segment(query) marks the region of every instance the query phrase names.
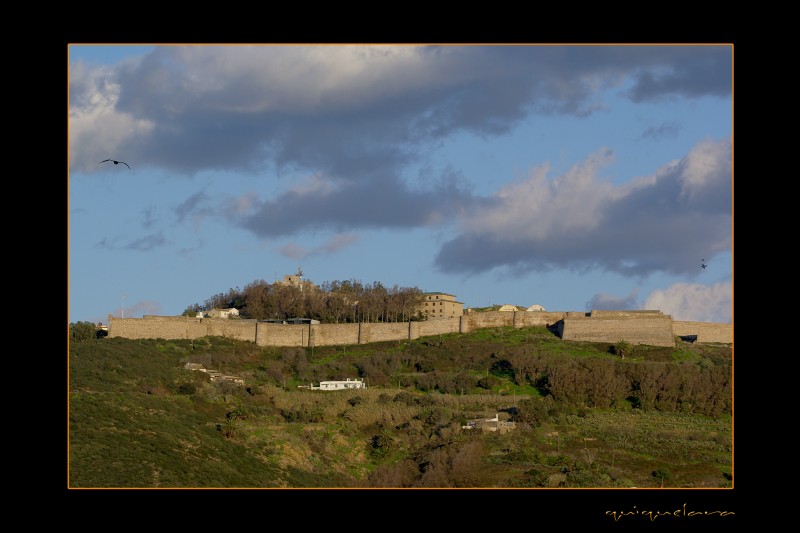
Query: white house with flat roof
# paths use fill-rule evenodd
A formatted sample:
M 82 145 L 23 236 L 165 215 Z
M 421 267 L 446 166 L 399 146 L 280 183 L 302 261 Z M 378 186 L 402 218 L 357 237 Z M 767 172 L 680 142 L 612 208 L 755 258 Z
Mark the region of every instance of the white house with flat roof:
M 299 388 L 306 388 L 312 390 L 323 390 L 328 391 L 335 390 L 358 389 L 363 389 L 367 387 L 363 379 L 354 379 L 348 378 L 345 380 L 341 380 L 321 381 L 319 386 L 315 386 L 311 385 L 307 386 L 299 386 Z

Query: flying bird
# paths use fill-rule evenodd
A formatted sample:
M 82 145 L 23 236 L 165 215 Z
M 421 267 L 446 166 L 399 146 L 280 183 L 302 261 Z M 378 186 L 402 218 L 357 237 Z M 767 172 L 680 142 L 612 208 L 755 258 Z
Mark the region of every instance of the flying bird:
M 108 162 L 110 161 L 114 163 L 114 165 L 123 164 L 129 168 L 130 170 L 131 168 L 127 163 L 123 161 L 119 161 L 111 159 L 107 159 L 105 160 L 104 160 L 97 164 L 99 164 L 104 162 Z
M 708 268 L 707 267 L 707 265 L 703 262 L 706 260 L 702 259 L 701 260 L 701 267 L 704 269 Z

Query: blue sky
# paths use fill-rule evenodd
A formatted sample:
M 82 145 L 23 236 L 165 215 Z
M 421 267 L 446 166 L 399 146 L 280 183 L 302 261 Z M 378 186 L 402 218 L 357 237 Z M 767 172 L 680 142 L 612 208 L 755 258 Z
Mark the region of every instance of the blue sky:
M 592 309 L 659 309 L 679 320 L 732 322 L 733 290 L 733 47 L 721 45 L 392 45 L 161 45 L 157 46 L 69 45 L 69 321 L 107 322 L 107 316 L 177 315 L 215 294 L 259 280 L 271 282 L 302 269 L 305 279 L 318 283 L 349 279 L 452 293 L 468 307 L 541 304 L 549 311 L 584 311 Z M 106 162 L 108 158 L 127 162 L 131 168 Z

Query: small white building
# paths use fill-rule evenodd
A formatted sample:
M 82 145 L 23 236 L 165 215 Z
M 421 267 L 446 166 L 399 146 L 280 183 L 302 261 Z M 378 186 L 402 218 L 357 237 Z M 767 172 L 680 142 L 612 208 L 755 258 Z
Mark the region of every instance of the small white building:
M 358 389 L 363 389 L 367 387 L 363 379 L 354 379 L 348 378 L 345 380 L 321 381 L 319 386 L 308 386 L 310 387 L 299 386 L 303 388 L 308 388 L 311 390 L 323 390 L 328 391 L 335 390 Z
M 506 312 L 511 312 L 520 310 L 516 306 L 509 304 L 505 304 L 503 305 L 497 309 L 497 311 Z
M 546 311 L 544 307 L 538 304 L 534 304 L 527 308 L 527 311 L 531 312 L 538 311 L 542 312 Z
M 240 317 L 238 309 L 234 308 L 227 308 L 225 309 L 213 309 L 206 311 L 201 311 L 197 313 L 196 318 L 225 318 Z

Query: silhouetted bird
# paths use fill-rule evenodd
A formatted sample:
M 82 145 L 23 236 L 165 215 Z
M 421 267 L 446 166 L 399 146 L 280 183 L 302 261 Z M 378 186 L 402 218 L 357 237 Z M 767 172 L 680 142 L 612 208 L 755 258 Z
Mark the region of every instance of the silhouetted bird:
M 703 262 L 706 260 L 702 259 L 701 262 L 701 267 L 704 269 L 708 268 L 707 267 L 707 265 Z
M 111 159 L 107 159 L 105 160 L 104 160 L 99 163 L 98 164 L 111 161 L 112 162 L 116 165 L 120 164 L 124 164 L 126 166 L 130 169 L 132 168 L 125 162 L 123 161 L 118 161 Z

